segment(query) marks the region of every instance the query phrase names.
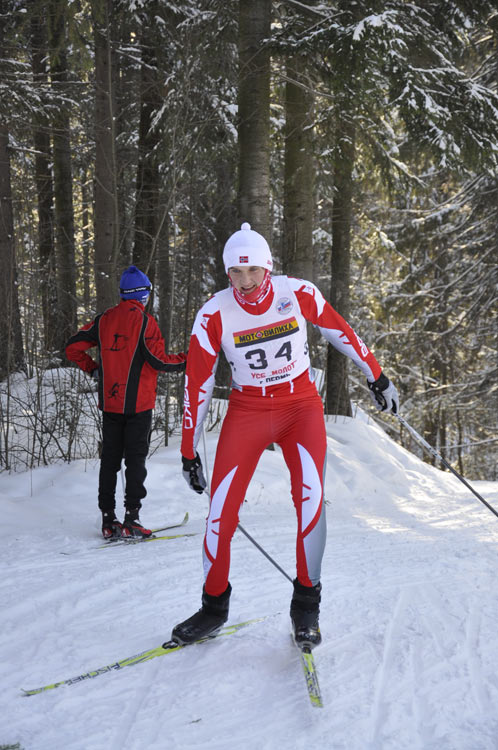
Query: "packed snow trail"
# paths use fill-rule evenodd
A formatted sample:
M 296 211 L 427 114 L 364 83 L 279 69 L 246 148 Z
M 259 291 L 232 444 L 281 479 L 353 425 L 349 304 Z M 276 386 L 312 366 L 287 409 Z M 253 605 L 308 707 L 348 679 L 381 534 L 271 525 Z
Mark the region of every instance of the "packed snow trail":
M 21 689 L 40 686 L 151 648 L 169 638 L 172 626 L 199 608 L 202 583 L 201 544 L 208 499 L 190 492 L 181 475 L 177 440 L 151 457 L 142 520 L 152 527 L 178 522 L 188 510 L 190 520 L 184 530 L 197 536 L 99 551 L 99 522 L 96 506 L 98 460 L 52 466 L 17 475 L 0 475 L 3 531 L 0 636 L 1 716 L 0 745 L 18 744 L 25 750 L 201 750 L 269 750 L 274 748 L 328 750 L 497 750 L 498 744 L 498 599 L 495 588 L 498 565 L 498 522 L 455 477 L 428 466 L 389 439 L 379 426 L 355 418 L 327 422 L 329 449 L 326 484 L 328 540 L 323 563 L 321 621 L 323 642 L 314 653 L 324 707 L 316 711 L 309 702 L 297 648 L 291 643 L 289 609 L 292 586 L 239 531 L 232 544 L 230 624 L 273 614 L 256 626 L 194 648 L 28 698 L 21 697 Z M 295 574 L 295 521 L 284 460 L 279 450 L 264 452 L 241 512 L 241 523 L 291 577 Z M 475 482 L 478 491 L 493 505 L 498 502 L 498 483 Z M 207 447 L 211 467 L 217 436 L 208 432 Z

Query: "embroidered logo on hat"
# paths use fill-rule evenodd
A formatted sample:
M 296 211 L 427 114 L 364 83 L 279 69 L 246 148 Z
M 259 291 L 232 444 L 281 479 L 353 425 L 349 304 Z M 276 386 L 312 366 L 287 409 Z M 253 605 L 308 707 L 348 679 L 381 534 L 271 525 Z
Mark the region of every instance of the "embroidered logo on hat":
M 241 225 L 241 229 L 232 234 L 227 241 L 224 247 L 223 256 L 223 260 L 226 272 L 228 273 L 229 268 L 239 265 L 246 264 L 262 267 L 271 271 L 273 266 L 272 256 L 268 243 L 262 235 L 251 229 L 249 222 L 245 222 Z

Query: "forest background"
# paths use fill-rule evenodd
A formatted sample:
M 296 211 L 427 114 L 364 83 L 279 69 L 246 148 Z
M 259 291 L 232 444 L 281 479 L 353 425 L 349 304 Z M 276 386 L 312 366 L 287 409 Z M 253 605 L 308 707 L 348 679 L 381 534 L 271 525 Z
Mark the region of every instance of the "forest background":
M 469 477 L 498 480 L 496 413 L 497 404 L 498 92 L 498 15 L 495 2 L 456 0 L 324 0 L 233 0 L 0 0 L 0 295 L 4 312 L 0 334 L 0 470 L 19 470 L 54 461 L 96 455 L 98 440 L 96 398 L 88 378 L 64 360 L 64 344 L 77 328 L 117 301 L 119 274 L 133 262 L 153 280 L 153 308 L 170 351 L 186 350 L 196 309 L 214 292 L 228 283 L 220 259 L 226 238 L 246 220 L 269 240 L 275 259 L 275 271 L 312 280 L 370 347 L 400 392 L 403 415 L 455 468 Z M 348 361 L 311 330 L 312 357 L 327 415 L 351 414 L 352 404 L 368 397 L 364 380 Z M 181 422 L 183 378 L 162 375 L 153 435 L 162 444 Z M 218 423 L 229 388 L 227 364 L 221 361 L 210 427 Z M 394 419 L 386 419 L 384 427 L 407 447 L 421 454 Z

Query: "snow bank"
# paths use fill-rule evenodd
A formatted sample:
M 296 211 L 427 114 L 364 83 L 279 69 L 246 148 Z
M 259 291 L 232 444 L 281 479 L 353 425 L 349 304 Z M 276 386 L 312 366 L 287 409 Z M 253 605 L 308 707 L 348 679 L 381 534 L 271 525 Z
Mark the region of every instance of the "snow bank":
M 177 439 L 151 456 L 142 520 L 152 527 L 190 515 L 187 530 L 198 535 L 126 547 L 99 549 L 99 519 L 96 507 L 98 461 L 83 460 L 15 475 L 0 475 L 3 539 L 2 549 L 0 673 L 2 684 L 0 744 L 18 744 L 25 750 L 187 750 L 200 749 L 261 750 L 313 748 L 319 750 L 494 750 L 498 747 L 497 520 L 456 478 L 426 465 L 392 441 L 377 425 L 361 419 L 340 419 L 327 422 L 329 450 L 326 483 L 328 539 L 323 568 L 322 645 L 314 651 L 325 707 L 315 710 L 309 703 L 298 658 L 289 635 L 290 584 L 240 532 L 232 544 L 232 623 L 267 614 L 271 617 L 233 635 L 74 685 L 27 698 L 19 691 L 74 676 L 163 643 L 174 624 L 199 608 L 202 582 L 201 547 L 207 499 L 190 492 L 181 476 Z M 293 578 L 295 525 L 286 466 L 278 449 L 263 455 L 241 511 L 241 523 Z M 488 502 L 498 505 L 498 483 L 479 482 L 475 484 Z M 208 433 L 207 450 L 211 467 L 218 436 Z

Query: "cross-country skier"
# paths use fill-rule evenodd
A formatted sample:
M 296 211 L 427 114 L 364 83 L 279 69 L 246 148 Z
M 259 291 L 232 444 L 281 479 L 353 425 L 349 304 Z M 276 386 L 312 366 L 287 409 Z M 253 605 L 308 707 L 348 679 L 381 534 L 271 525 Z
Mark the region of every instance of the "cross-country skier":
M 107 539 L 118 537 L 149 537 L 152 532 L 141 524 L 139 516 L 141 501 L 145 496 L 146 460 L 149 448 L 152 414 L 155 404 L 158 372 L 182 372 L 185 368 L 186 354 L 166 354 L 164 341 L 156 321 L 145 309 L 152 288 L 148 276 L 134 266 L 130 266 L 120 277 L 120 303 L 99 315 L 69 340 L 66 346 L 66 357 L 98 381 L 99 407 L 102 411 L 102 426 L 103 438 L 99 477 L 98 504 L 102 514 L 102 535 Z M 115 513 L 115 493 L 117 478 L 123 457 L 126 465 L 125 510 L 124 523 L 119 521 Z M 87 354 L 87 349 L 98 346 L 99 364 Z
M 238 523 L 238 513 L 262 451 L 271 443 L 279 444 L 290 472 L 292 497 L 297 515 L 297 570 L 290 610 L 295 643 L 312 647 L 320 643 L 319 606 L 321 592 L 320 573 L 326 537 L 326 525 L 323 492 L 326 452 L 326 437 L 322 402 L 312 379 L 307 337 L 307 321 L 311 322 L 334 347 L 352 359 L 365 375 L 376 406 L 384 411 L 398 411 L 398 394 L 371 352 L 343 318 L 326 301 L 316 286 L 308 281 L 284 276 L 271 276 L 273 263 L 270 249 L 264 237 L 245 224 L 228 239 L 222 257 L 231 286 L 213 295 L 198 312 L 191 336 L 187 366 L 181 451 L 184 477 L 195 492 L 202 493 L 206 486 L 201 461 L 196 448 L 211 396 L 219 351 L 223 349 L 232 371 L 232 389 L 227 413 L 220 433 L 213 472 L 210 506 L 203 547 L 204 581 L 201 610 L 173 628 L 172 638 L 181 643 L 189 643 L 216 632 L 227 621 L 231 588 L 229 581 L 230 544 Z

